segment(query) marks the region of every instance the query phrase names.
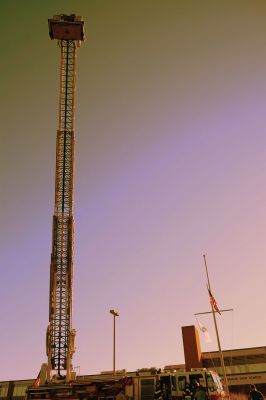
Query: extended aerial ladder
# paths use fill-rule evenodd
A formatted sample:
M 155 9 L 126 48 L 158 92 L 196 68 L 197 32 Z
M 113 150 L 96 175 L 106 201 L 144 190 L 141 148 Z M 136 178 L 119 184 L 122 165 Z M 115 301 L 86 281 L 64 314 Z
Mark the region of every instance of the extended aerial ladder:
M 52 248 L 50 271 L 49 324 L 47 330 L 46 350 L 49 363 L 42 365 L 40 376 L 41 384 L 56 380 L 68 382 L 74 377 L 73 369 L 71 360 L 75 349 L 74 343 L 75 331 L 72 327 L 72 299 L 73 277 L 73 255 L 74 233 L 73 203 L 74 167 L 74 147 L 75 143 L 74 130 L 76 79 L 76 66 L 77 50 L 84 38 L 84 23 L 82 18 L 73 15 L 57 15 L 48 20 L 50 39 L 57 39 L 61 52 L 60 81 L 59 112 L 59 122 L 57 134 L 56 156 L 55 191 L 55 201 L 53 221 Z

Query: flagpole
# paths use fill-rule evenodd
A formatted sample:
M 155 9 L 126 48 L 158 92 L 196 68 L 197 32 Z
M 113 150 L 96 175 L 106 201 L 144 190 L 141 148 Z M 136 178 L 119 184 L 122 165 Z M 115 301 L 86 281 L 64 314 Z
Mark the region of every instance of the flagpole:
M 220 357 L 221 364 L 223 375 L 225 386 L 226 391 L 230 399 L 229 392 L 228 383 L 225 368 L 223 354 L 221 348 L 220 340 L 219 336 L 217 323 L 216 318 L 216 313 L 214 309 L 214 306 L 212 301 L 210 301 L 212 310 L 212 312 L 214 323 L 216 334 L 217 341 Z M 211 292 L 211 289 L 208 271 L 206 259 L 206 257 L 207 256 L 203 255 L 205 266 L 207 278 L 207 288 L 209 292 L 209 296 Z

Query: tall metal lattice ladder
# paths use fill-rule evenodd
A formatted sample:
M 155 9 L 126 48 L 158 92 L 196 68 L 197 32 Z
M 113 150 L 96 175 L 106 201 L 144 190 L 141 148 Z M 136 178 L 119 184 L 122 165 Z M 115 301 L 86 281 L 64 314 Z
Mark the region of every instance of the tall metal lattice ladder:
M 69 16 L 65 15 L 58 15 L 48 20 L 51 39 L 57 39 L 61 50 L 60 85 L 59 116 L 59 124 L 57 134 L 56 157 L 55 196 L 55 203 L 53 221 L 53 231 L 50 276 L 49 323 L 47 330 L 47 355 L 48 359 L 47 372 L 47 382 L 51 381 L 54 371 L 59 379 L 71 380 L 73 376 L 72 357 L 75 350 L 74 342 L 75 331 L 72 327 L 72 300 L 73 278 L 73 255 L 74 233 L 73 202 L 74 168 L 74 147 L 75 143 L 74 130 L 75 99 L 76 83 L 76 62 L 77 48 L 84 39 L 84 22 L 73 14 Z

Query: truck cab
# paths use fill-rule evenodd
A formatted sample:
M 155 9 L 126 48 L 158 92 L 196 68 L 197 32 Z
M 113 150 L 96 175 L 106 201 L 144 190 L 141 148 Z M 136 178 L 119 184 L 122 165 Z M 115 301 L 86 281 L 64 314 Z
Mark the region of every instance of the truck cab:
M 218 375 L 214 372 L 209 370 L 203 369 L 196 369 L 198 370 L 186 371 L 179 371 L 173 372 L 172 383 L 172 398 L 180 399 L 184 397 L 185 392 L 187 388 L 189 388 L 193 398 L 193 396 L 196 390 L 197 386 L 202 386 L 206 391 L 208 395 L 211 400 L 218 400 L 224 397 L 224 393 L 221 381 Z

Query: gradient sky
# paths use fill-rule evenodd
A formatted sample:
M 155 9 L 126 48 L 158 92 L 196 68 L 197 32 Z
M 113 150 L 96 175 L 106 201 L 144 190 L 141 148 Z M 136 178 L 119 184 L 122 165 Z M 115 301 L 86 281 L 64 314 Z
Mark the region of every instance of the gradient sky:
M 202 254 L 206 253 L 213 292 L 220 307 L 235 309 L 218 317 L 222 349 L 265 346 L 266 174 L 266 2 L 257 0 L 70 0 L 22 1 L 9 0 L 1 3 L 1 177 L 1 277 L 0 284 L 1 330 L 0 349 L 1 359 L 0 380 L 36 377 L 42 362 L 46 362 L 45 335 L 48 319 L 49 273 L 54 192 L 55 144 L 57 126 L 60 49 L 49 39 L 47 19 L 58 13 L 75 13 L 84 17 L 86 24 L 86 41 L 79 50 L 77 76 L 75 207 L 75 269 L 73 327 L 77 330 L 76 349 L 72 364 L 83 374 L 112 369 L 112 316 L 108 313 L 111 308 L 119 309 L 121 315 L 117 320 L 117 368 L 133 369 L 184 362 L 181 326 L 197 324 L 193 313 L 210 310 Z M 202 351 L 217 350 L 211 316 L 200 319 L 210 332 L 214 342 L 202 345 Z

